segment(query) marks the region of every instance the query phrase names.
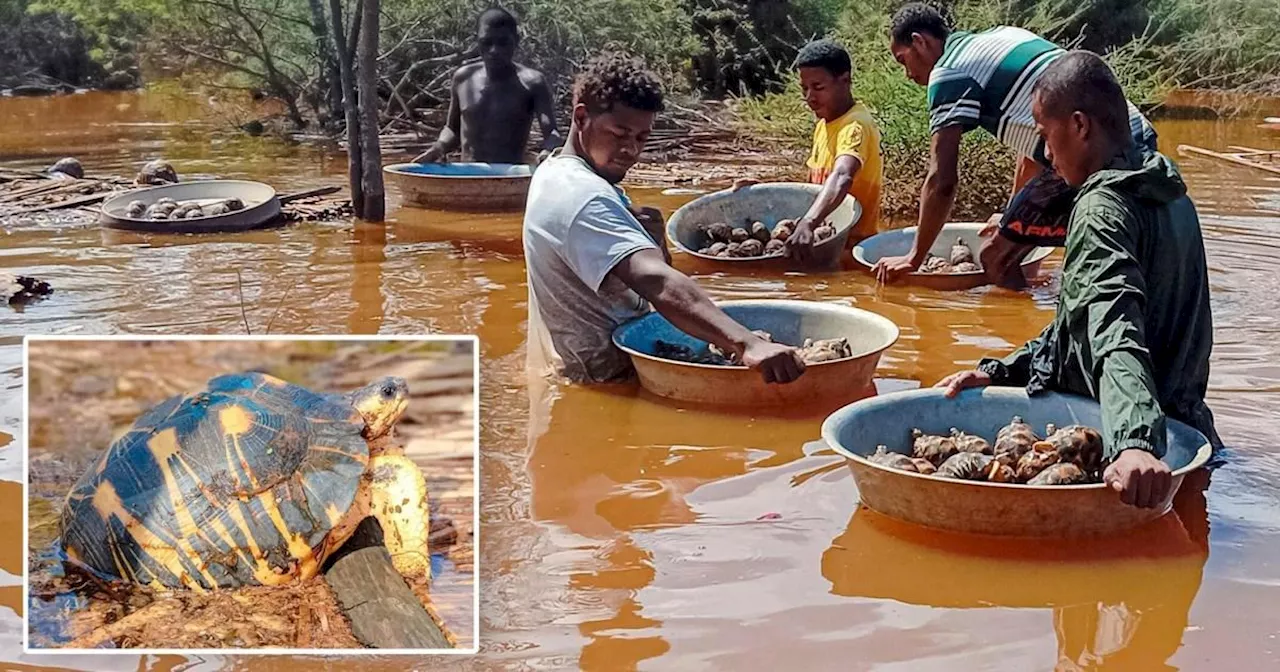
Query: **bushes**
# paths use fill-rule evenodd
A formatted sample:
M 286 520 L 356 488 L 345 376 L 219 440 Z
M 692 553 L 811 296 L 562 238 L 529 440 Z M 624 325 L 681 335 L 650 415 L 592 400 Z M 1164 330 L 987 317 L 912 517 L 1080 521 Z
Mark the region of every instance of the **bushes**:
M 29 12 L 26 0 L 3 0 L 0 4 L 0 85 L 9 86 L 32 83 L 62 83 L 78 86 L 92 85 L 102 80 L 106 73 L 103 67 L 90 56 L 95 43 L 73 18 L 65 14 L 49 11 Z

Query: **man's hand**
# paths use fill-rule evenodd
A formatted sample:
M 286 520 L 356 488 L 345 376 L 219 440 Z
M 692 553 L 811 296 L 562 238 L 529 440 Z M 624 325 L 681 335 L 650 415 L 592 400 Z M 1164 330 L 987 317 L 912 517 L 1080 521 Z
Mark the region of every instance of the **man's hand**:
M 442 163 L 444 158 L 444 153 L 441 149 L 438 144 L 434 144 L 424 152 L 415 157 L 412 161 L 414 163 Z
M 909 256 L 887 257 L 881 259 L 873 266 L 872 271 L 878 282 L 886 283 L 896 279 L 901 276 L 915 271 L 919 265 Z
M 979 232 L 979 236 L 985 238 L 995 234 L 1003 217 L 1003 213 L 998 212 L 991 215 L 986 222 L 984 226 Z
M 772 342 L 756 337 L 749 342 L 742 355 L 742 360 L 745 365 L 760 372 L 766 383 L 788 383 L 802 375 L 806 367 L 796 348 Z
M 655 240 L 659 242 L 665 238 L 664 218 L 660 210 L 653 207 L 645 206 L 631 209 L 633 214 L 641 224 L 645 231 L 649 233 Z
M 813 256 L 813 250 L 814 238 L 811 224 L 805 221 L 799 221 L 785 242 L 785 255 L 790 258 L 802 263 L 809 263 Z
M 761 183 L 757 180 L 748 178 L 740 178 L 735 180 L 730 190 L 732 192 L 736 192 L 744 188 Z
M 548 149 L 544 149 L 539 152 L 536 158 L 536 164 L 534 165 L 539 165 L 547 159 L 550 155 L 552 150 Z
M 1147 451 L 1139 449 L 1128 449 L 1121 452 L 1117 458 L 1104 470 L 1103 481 L 1113 489 L 1120 493 L 1121 501 L 1128 505 L 1144 508 L 1152 508 L 1161 503 L 1168 494 L 1172 486 L 1172 475 L 1168 465 Z
M 934 388 L 945 388 L 944 397 L 953 398 L 963 389 L 989 386 L 992 382 L 990 375 L 984 372 L 976 370 L 967 370 L 950 375 L 935 384 Z

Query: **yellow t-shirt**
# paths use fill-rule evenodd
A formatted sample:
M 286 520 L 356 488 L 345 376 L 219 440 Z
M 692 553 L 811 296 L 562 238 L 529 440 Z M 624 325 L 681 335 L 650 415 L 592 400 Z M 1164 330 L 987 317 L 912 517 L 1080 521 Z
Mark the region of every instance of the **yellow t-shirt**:
M 858 158 L 862 165 L 855 175 L 849 191 L 862 207 L 863 213 L 851 236 L 851 240 L 860 240 L 879 232 L 881 191 L 883 179 L 883 168 L 880 150 L 880 133 L 868 109 L 860 103 L 856 104 L 842 116 L 830 122 L 819 119 L 814 130 L 812 152 L 807 162 L 810 183 L 823 184 L 831 172 L 837 157 L 848 154 Z

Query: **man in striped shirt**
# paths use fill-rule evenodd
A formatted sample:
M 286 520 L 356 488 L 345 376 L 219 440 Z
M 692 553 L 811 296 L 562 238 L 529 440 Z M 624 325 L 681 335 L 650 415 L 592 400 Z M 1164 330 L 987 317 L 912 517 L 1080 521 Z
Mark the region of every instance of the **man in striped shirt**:
M 961 135 L 980 126 L 1018 154 L 1011 201 L 996 227 L 999 234 L 984 239 L 979 256 L 984 271 L 991 282 L 1017 290 L 1026 285 L 1019 261 L 1035 246 L 1063 246 L 1075 190 L 1055 174 L 1031 113 L 1033 88 L 1047 65 L 1067 52 L 1020 27 L 1000 26 L 979 32 L 951 31 L 941 14 L 931 6 L 916 2 L 904 6 L 894 16 L 891 29 L 891 50 L 912 81 L 927 86 L 932 138 L 930 166 L 922 189 L 917 234 L 911 251 L 906 256 L 881 259 L 873 269 L 882 282 L 918 269 L 950 215 L 956 193 Z M 1130 130 L 1139 149 L 1156 150 L 1156 131 L 1131 102 L 1127 102 Z

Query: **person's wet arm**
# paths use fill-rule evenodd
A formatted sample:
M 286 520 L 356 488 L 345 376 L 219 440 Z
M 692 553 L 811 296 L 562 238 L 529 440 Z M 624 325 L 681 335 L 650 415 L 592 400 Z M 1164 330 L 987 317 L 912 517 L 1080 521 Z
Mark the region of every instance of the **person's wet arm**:
M 1093 205 L 1094 212 L 1072 218 L 1067 246 L 1070 255 L 1064 262 L 1062 310 L 1066 311 L 1072 337 L 1087 339 L 1086 348 L 1090 354 L 1092 382 L 1102 408 L 1102 428 L 1106 460 L 1114 459 L 1124 450 L 1139 449 L 1160 457 L 1166 449 L 1165 415 L 1159 404 L 1152 360 L 1146 341 L 1145 326 L 1146 284 L 1136 257 L 1137 243 L 1122 211 L 1112 204 Z
M 1025 387 L 1031 380 L 1032 362 L 1037 351 L 1046 340 L 1046 333 L 1055 327 L 1051 322 L 1038 337 L 1029 341 L 1005 357 L 999 358 L 983 358 L 979 363 L 977 369 L 989 375 L 992 385 L 1002 386 Z
M 465 80 L 462 71 L 458 71 L 454 75 L 451 87 L 450 102 L 446 120 L 435 143 L 425 152 L 414 158 L 414 162 L 436 162 L 442 160 L 460 145 L 461 106 L 459 100 L 460 90 Z
M 638 294 L 649 301 L 657 311 L 683 332 L 732 352 L 746 365 L 760 370 L 766 382 L 788 382 L 800 376 L 806 368 L 794 348 L 766 341 L 752 333 L 721 310 L 693 280 L 669 265 L 654 248 L 635 252 L 616 264 L 611 273 Z
M 824 221 L 843 202 L 862 163 L 858 156 L 851 154 L 842 154 L 836 158 L 833 167 L 817 197 L 803 216 L 797 220 L 795 228 L 788 240 L 790 248 L 796 245 L 807 246 L 812 243 L 812 231 Z
M 940 130 L 932 136 L 929 167 L 922 188 L 916 236 L 909 257 L 917 268 L 922 262 L 949 217 L 953 206 L 958 185 L 958 166 L 960 145 L 963 129 L 959 126 L 949 126 Z
M 564 141 L 557 128 L 554 110 L 554 105 L 550 88 L 544 79 L 539 78 L 534 85 L 534 104 L 535 114 L 543 139 L 543 151 L 548 152 L 562 146 Z
M 921 191 L 917 230 L 911 250 L 905 256 L 884 258 L 875 265 L 875 273 L 883 281 L 896 274 L 913 271 L 920 266 L 950 215 L 958 185 L 958 167 L 960 144 L 964 128 L 959 125 L 950 125 L 940 129 L 932 135 L 929 167 Z

